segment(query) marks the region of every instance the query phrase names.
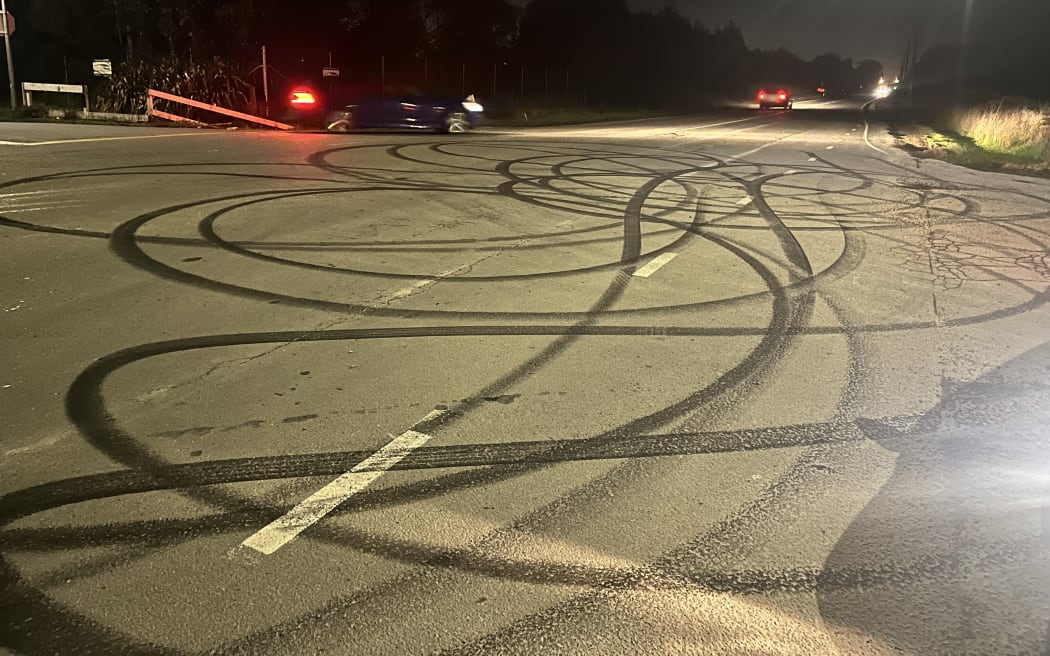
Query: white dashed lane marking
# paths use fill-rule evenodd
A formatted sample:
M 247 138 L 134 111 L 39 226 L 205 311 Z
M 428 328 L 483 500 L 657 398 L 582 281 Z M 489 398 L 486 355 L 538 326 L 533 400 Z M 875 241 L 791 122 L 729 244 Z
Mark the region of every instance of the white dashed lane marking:
M 392 467 L 431 439 L 430 435 L 412 430 L 407 430 L 347 472 L 302 501 L 286 514 L 275 520 L 244 541 L 242 545 L 268 555 L 272 554 L 347 500 L 351 496 L 365 489 Z M 415 426 L 432 421 L 447 411 L 434 410 Z
M 658 270 L 676 257 L 676 253 L 667 252 L 658 256 L 633 273 L 634 277 L 648 278 Z

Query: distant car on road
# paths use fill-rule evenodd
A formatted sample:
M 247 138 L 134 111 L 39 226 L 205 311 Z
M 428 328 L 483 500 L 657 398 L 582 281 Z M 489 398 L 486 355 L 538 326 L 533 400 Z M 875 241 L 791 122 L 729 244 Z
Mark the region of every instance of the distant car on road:
M 793 109 L 793 98 L 790 92 L 785 89 L 780 89 L 775 92 L 768 92 L 764 89 L 758 92 L 757 99 L 759 105 L 759 109 L 765 109 L 777 107 L 787 109 Z

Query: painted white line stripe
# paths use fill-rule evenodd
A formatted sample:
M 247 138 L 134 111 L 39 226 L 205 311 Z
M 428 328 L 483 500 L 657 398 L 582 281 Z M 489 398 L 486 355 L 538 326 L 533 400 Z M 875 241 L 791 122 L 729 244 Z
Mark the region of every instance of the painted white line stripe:
M 832 150 L 836 147 L 833 145 L 831 145 L 826 147 L 826 150 Z
M 64 204 L 58 204 L 42 207 L 6 207 L 0 206 L 0 212 L 7 214 L 30 212 L 34 212 L 63 209 L 80 206 L 82 204 L 72 203 L 66 203 Z
M 868 146 L 874 150 L 884 155 L 888 154 L 886 151 L 879 148 L 872 143 L 869 138 L 870 124 L 867 118 L 867 109 L 877 101 L 877 99 L 869 102 L 862 106 L 861 110 L 864 123 L 863 139 Z
M 465 264 L 454 269 L 443 272 L 434 277 L 421 280 L 409 287 L 398 290 L 386 297 L 385 302 L 389 302 L 410 296 L 444 279 L 469 270 L 474 266 L 471 264 Z
M 672 252 L 668 252 L 660 255 L 655 258 L 639 269 L 632 274 L 636 277 L 648 278 L 658 270 L 675 258 L 677 254 Z
M 739 160 L 762 151 L 763 150 L 779 143 L 783 139 L 777 139 L 755 148 L 726 158 L 725 162 Z M 762 128 L 766 126 L 758 126 Z
M 432 436 L 413 430 L 408 430 L 345 473 L 298 504 L 291 510 L 244 541 L 243 545 L 267 555 L 272 554 L 347 500 L 351 496 L 366 488 L 404 458 L 430 440 Z M 443 411 L 434 411 L 416 425 L 421 424 L 443 414 Z
M 741 206 L 745 206 L 751 203 L 753 201 L 752 200 L 749 196 L 738 201 L 737 202 L 736 204 Z
M 808 160 L 808 162 L 816 162 L 819 160 L 815 157 L 810 157 Z
M 209 134 L 219 134 L 224 132 L 214 131 L 216 132 L 202 132 L 186 133 L 143 135 L 112 137 L 103 137 L 31 142 L 22 142 L 0 141 L 0 145 L 19 146 L 42 146 L 81 143 L 134 140 L 197 136 L 203 136 Z
M 60 193 L 52 190 L 42 190 L 38 191 L 32 191 L 0 194 L 0 200 L 6 199 L 10 199 L 27 196 L 31 196 L 45 194 L 54 195 Z
M 799 173 L 799 171 L 792 169 L 785 172 L 784 175 L 793 175 Z

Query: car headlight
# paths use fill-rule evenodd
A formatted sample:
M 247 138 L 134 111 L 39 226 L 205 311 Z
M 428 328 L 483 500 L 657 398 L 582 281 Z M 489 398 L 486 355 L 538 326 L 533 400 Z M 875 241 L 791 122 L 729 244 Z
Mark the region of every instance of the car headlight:
M 466 111 L 474 113 L 481 113 L 484 109 L 482 105 L 476 102 L 465 101 L 461 104 Z

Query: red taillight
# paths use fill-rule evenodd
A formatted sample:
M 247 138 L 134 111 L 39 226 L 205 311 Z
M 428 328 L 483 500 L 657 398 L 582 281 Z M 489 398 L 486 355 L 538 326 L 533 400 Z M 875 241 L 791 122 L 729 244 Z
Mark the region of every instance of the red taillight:
M 294 90 L 291 94 L 290 102 L 292 105 L 310 107 L 314 106 L 316 103 L 316 99 L 313 93 L 307 90 Z
M 767 94 L 764 90 L 760 90 L 757 96 L 759 100 L 764 100 Z
M 782 100 L 786 100 L 787 97 L 786 94 L 781 93 L 780 95 L 779 93 L 779 99 Z

